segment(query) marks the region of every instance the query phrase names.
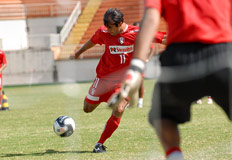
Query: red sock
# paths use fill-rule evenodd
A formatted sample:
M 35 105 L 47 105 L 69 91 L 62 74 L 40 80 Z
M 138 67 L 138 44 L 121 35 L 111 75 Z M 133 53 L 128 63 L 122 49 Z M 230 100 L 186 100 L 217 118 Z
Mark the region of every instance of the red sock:
M 170 148 L 170 149 L 166 151 L 166 157 L 167 157 L 174 152 L 177 151 L 181 152 L 180 148 L 178 147 L 172 147 L 174 148 Z
M 102 133 L 100 138 L 98 142 L 99 143 L 103 144 L 113 133 L 118 127 L 120 122 L 120 119 L 122 118 L 118 118 L 112 115 L 111 116 L 107 122 L 105 126 L 104 131 Z

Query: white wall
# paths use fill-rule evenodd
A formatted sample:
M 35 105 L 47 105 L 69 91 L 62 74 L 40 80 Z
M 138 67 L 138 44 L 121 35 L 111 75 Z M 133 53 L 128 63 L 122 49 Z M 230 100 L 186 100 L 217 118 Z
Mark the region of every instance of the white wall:
M 68 16 L 62 16 L 64 17 L 58 16 L 60 17 L 52 17 L 36 18 L 31 18 L 27 19 L 27 24 L 29 28 L 29 32 L 28 30 L 29 35 L 42 34 L 46 34 L 57 33 L 57 26 L 64 26 L 65 23 L 68 18 Z
M 56 63 L 56 67 L 58 75 L 58 82 L 65 83 L 76 82 L 87 81 L 93 81 L 96 75 L 96 67 L 98 63 L 99 59 L 84 59 L 82 60 L 75 60 L 57 61 Z
M 3 72 L 3 86 L 18 85 L 26 85 L 48 83 L 52 83 L 56 82 L 63 83 L 81 82 L 88 81 L 93 81 L 96 75 L 96 67 L 100 59 L 98 59 L 69 60 L 59 61 L 54 62 L 53 53 L 50 51 L 42 50 L 44 51 L 37 50 L 31 51 L 33 50 L 25 50 L 27 51 L 13 52 L 6 52 L 6 56 L 8 64 L 6 68 Z M 153 56 L 151 60 L 147 63 L 145 71 L 145 78 L 151 78 L 153 79 L 158 77 L 160 72 L 160 68 L 158 58 L 157 56 Z
M 51 47 L 52 46 L 56 46 L 60 45 L 60 36 L 57 32 L 57 27 L 60 26 L 64 26 L 65 23 L 68 17 L 66 16 L 62 16 L 64 17 L 53 17 L 37 18 L 33 18 L 27 19 L 28 29 L 29 27 L 28 33 L 29 47 L 32 48 L 45 48 L 47 49 Z
M 0 23 L 0 38 L 2 42 L 2 48 L 4 51 L 11 50 L 17 50 L 24 49 L 28 48 L 27 31 L 26 32 L 27 28 L 26 21 L 24 20 L 1 20 Z
M 73 82 L 90 81 L 94 80 L 94 79 L 96 75 L 96 67 L 99 61 L 99 59 L 85 59 L 81 60 L 73 60 L 59 61 L 55 62 L 57 71 L 58 73 L 58 82 L 65 83 Z M 145 78 L 153 79 L 158 77 L 160 73 L 160 66 L 158 58 L 158 56 L 153 56 L 151 60 L 146 64 L 145 74 Z
M 53 83 L 54 81 L 53 77 L 54 65 L 54 61 L 53 54 L 51 51 L 45 50 L 26 50 L 24 51 L 17 51 L 6 52 L 7 63 L 7 67 L 6 68 L 3 72 L 3 85 L 18 85 L 27 84 L 29 85 L 34 84 L 49 83 Z
M 50 48 L 51 43 L 50 43 L 52 38 L 57 32 L 57 27 L 60 26 L 64 26 L 66 20 L 67 20 L 68 16 L 64 16 L 62 17 L 40 18 L 36 18 L 24 20 L 1 20 L 0 23 L 0 46 L 4 51 L 15 50 L 19 50 L 26 49 L 30 47 L 35 48 Z M 27 30 L 28 27 L 28 32 Z

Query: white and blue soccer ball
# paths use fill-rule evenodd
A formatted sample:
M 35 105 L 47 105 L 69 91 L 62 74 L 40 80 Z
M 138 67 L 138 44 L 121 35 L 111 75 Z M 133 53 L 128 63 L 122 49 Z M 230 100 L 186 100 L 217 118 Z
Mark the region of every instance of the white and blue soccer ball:
M 75 130 L 75 124 L 74 120 L 71 117 L 67 116 L 62 116 L 58 117 L 55 121 L 53 125 L 53 129 L 56 134 L 61 137 L 68 137 L 72 135 Z

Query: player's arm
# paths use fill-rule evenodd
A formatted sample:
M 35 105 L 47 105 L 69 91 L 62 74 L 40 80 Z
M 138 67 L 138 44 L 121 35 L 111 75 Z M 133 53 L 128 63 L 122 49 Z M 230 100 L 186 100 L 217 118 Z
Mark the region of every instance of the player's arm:
M 71 55 L 70 58 L 78 59 L 79 57 L 82 53 L 96 45 L 97 44 L 95 44 L 90 40 L 88 40 L 78 51 L 73 54 L 75 55 Z
M 167 42 L 167 35 L 166 33 L 163 37 L 161 44 L 164 44 L 164 46 Z
M 149 53 L 147 52 L 149 49 L 154 37 L 153 35 L 155 34 L 158 28 L 160 20 L 160 12 L 156 9 L 148 7 L 145 11 L 140 30 L 137 37 L 135 46 L 135 50 L 132 61 L 131 60 L 130 68 L 127 73 L 121 92 L 121 96 L 125 98 L 125 97 L 129 96 L 130 100 L 131 100 L 130 103 L 133 104 L 135 99 L 135 94 L 137 90 L 140 85 L 142 78 L 142 74 L 144 71 L 145 67 L 145 63 Z
M 160 15 L 159 11 L 153 8 L 146 8 L 144 16 L 142 22 L 141 27 L 136 40 L 134 57 L 133 58 L 139 59 L 145 62 L 146 61 L 146 57 L 148 57 L 147 53 L 143 51 L 145 51 L 149 50 L 151 42 L 152 42 L 155 34 L 158 28 L 160 19 Z
M 125 98 L 128 97 L 130 98 L 130 104 L 134 105 L 135 101 L 136 93 L 141 83 L 142 78 L 142 74 L 144 71 L 145 67 L 145 63 L 149 53 L 147 52 L 149 49 L 154 37 L 153 35 L 155 34 L 158 28 L 160 19 L 160 12 L 156 9 L 148 7 L 145 11 L 140 30 L 137 37 L 135 46 L 135 50 L 132 61 L 131 60 L 130 68 L 127 72 L 126 77 L 123 84 L 121 92 L 121 97 Z
M 3 64 L 1 68 L 0 67 L 0 72 L 1 72 L 6 68 L 7 64 Z
M 148 59 L 147 57 L 146 62 L 149 62 L 152 57 L 153 56 L 155 52 L 155 48 L 153 44 L 152 43 L 148 54 Z

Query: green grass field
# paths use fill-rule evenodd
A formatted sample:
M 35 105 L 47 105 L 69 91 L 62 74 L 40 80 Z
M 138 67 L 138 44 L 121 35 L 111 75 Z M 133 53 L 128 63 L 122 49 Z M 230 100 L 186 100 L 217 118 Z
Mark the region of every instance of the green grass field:
M 99 137 L 103 129 L 106 122 L 111 114 L 111 109 L 105 104 L 100 105 L 94 112 L 87 114 L 82 111 L 83 100 L 91 83 L 84 83 L 64 84 L 33 86 L 9 87 L 4 89 L 8 99 L 10 111 L 0 111 L 0 159 L 41 160 L 98 160 L 164 160 L 163 151 L 157 138 L 154 131 L 148 123 L 147 118 L 151 102 L 151 95 L 155 81 L 151 80 L 145 80 L 145 87 L 144 108 L 140 109 L 135 107 L 126 110 L 122 119 L 119 127 L 112 136 L 105 144 L 108 148 L 106 153 L 100 154 L 96 154 L 92 153 L 93 148 Z M 207 99 L 203 99 L 203 105 L 193 105 L 192 110 L 192 121 L 181 126 L 182 148 L 186 160 L 232 160 L 232 127 L 225 115 L 217 105 L 208 105 L 206 102 Z M 62 115 L 67 115 L 72 117 L 76 123 L 76 130 L 73 135 L 67 138 L 59 138 L 53 131 L 53 123 L 56 118 Z

